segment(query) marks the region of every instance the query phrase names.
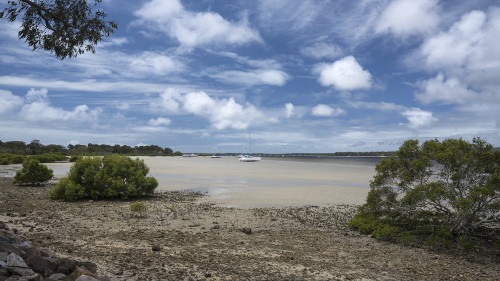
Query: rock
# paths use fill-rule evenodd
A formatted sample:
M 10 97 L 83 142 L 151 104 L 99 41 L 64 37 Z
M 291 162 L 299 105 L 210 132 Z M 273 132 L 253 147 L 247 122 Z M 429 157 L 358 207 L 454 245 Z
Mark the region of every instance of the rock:
M 209 272 L 205 272 L 204 274 L 206 278 L 210 278 L 211 277 L 211 273 Z
M 49 275 L 54 273 L 56 269 L 56 262 L 54 259 L 46 257 L 38 256 L 32 256 L 26 261 L 29 266 L 36 272 L 40 273 L 45 276 Z
M 35 274 L 28 276 L 23 276 L 22 279 L 24 279 L 28 281 L 39 281 L 43 278 L 42 277 L 39 273 L 35 273 Z
M 155 251 L 160 251 L 161 249 L 162 248 L 158 245 L 153 245 L 152 247 L 152 251 L 157 252 Z
M 6 262 L 7 260 L 8 253 L 6 252 L 0 252 L 0 262 Z
M 7 260 L 7 270 L 11 272 L 22 276 L 26 276 L 35 274 L 35 273 L 32 269 L 28 267 L 24 260 L 19 256 L 13 253 L 12 253 L 8 255 Z
M 57 273 L 52 275 L 48 278 L 51 280 L 60 281 L 66 280 L 67 276 L 65 274 L 59 273 Z
M 6 229 L 7 230 L 8 229 L 6 225 L 3 221 L 0 221 L 0 229 Z
M 0 261 L 0 276 L 6 275 L 7 271 L 7 265 L 5 261 Z
M 85 261 L 77 261 L 77 267 L 82 267 L 91 272 L 96 273 L 97 271 L 97 265 L 91 262 Z
M 42 255 L 41 251 L 37 248 L 27 248 L 29 249 L 25 249 L 25 255 L 23 256 L 26 261 L 28 261 L 31 257 L 38 256 L 42 256 Z
M 248 227 L 245 227 L 241 229 L 242 232 L 249 235 L 252 234 L 252 229 Z
M 55 272 L 60 273 L 62 273 L 68 275 L 72 273 L 72 272 L 76 270 L 77 265 L 76 261 L 65 258 L 61 258 L 63 259 L 58 259 L 56 262 L 56 268 Z
M 73 278 L 77 280 L 80 280 L 80 277 L 86 276 L 94 279 L 81 279 L 83 281 L 90 280 L 88 281 L 96 280 L 100 281 L 104 281 L 108 280 L 107 278 L 98 276 L 97 274 L 91 272 L 84 268 L 80 267 L 79 266 L 70 276 Z
M 86 275 L 81 275 L 80 277 L 75 280 L 76 281 L 98 281 L 100 280 Z
M 0 252 L 14 253 L 15 254 L 19 256 L 24 256 L 25 254 L 25 252 L 20 248 L 12 244 L 0 244 Z

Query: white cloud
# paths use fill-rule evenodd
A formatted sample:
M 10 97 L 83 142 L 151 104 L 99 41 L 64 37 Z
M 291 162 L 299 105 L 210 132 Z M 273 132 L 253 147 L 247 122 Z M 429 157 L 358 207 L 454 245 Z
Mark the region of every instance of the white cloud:
M 197 92 L 181 93 L 177 90 L 169 89 L 160 95 L 160 109 L 164 109 L 167 112 L 174 112 L 178 114 L 193 114 L 208 119 L 213 127 L 220 130 L 229 128 L 236 129 L 246 129 L 250 124 L 257 123 L 267 122 L 264 113 L 263 113 L 250 104 L 243 105 L 236 103 L 233 97 L 220 99 L 210 97 L 208 94 L 202 91 Z M 158 107 L 156 101 L 152 101 L 152 107 Z
M 417 83 L 421 91 L 414 93 L 417 100 L 424 104 L 428 104 L 437 101 L 446 104 L 463 104 L 472 98 L 476 97 L 476 93 L 473 91 L 468 89 L 466 85 L 456 78 L 451 78 L 445 79 L 444 74 L 440 73 L 436 77 Z
M 261 25 L 271 29 L 280 30 L 285 29 L 290 30 L 299 30 L 305 28 L 312 22 L 313 22 L 320 13 L 323 6 L 320 2 L 310 0 L 292 1 L 286 0 L 259 0 L 259 20 Z
M 110 39 L 108 40 L 110 41 L 104 41 L 99 43 L 98 47 L 104 47 L 121 46 L 130 43 L 130 41 L 128 38 L 122 37 L 114 37 Z
M 166 126 L 170 125 L 171 121 L 170 119 L 161 117 L 159 117 L 155 119 L 150 119 L 148 123 L 149 125 L 154 126 Z
M 293 116 L 294 114 L 294 105 L 292 103 L 288 103 L 286 104 L 285 105 L 285 114 L 286 118 L 289 118 Z
M 432 112 L 426 111 L 424 111 L 419 108 L 413 108 L 403 111 L 401 114 L 408 119 L 409 123 L 409 127 L 413 129 L 416 129 L 427 126 L 434 122 L 438 120 L 437 118 L 434 118 Z
M 491 7 L 486 12 L 474 10 L 466 13 L 447 30 L 429 38 L 424 42 L 419 50 L 419 59 L 425 62 L 424 66 L 429 71 L 437 71 L 438 73 L 435 77 L 418 83 L 419 90 L 415 92 L 416 99 L 423 103 L 441 102 L 447 104 L 466 104 L 472 108 L 482 108 L 498 101 L 498 91 L 500 84 L 498 77 L 500 70 L 500 22 L 500 7 Z
M 301 54 L 305 56 L 311 57 L 317 59 L 333 59 L 338 57 L 342 55 L 342 50 L 338 45 L 334 44 L 329 44 L 322 42 L 318 42 L 320 43 L 316 43 L 311 46 L 301 49 Z
M 23 104 L 23 100 L 22 98 L 12 94 L 12 92 L 4 90 L 0 90 L 0 116 L 10 113 L 17 109 Z
M 316 116 L 326 117 L 333 116 L 337 116 L 345 113 L 345 111 L 343 109 L 339 108 L 332 108 L 331 106 L 323 104 L 319 104 L 312 109 L 312 114 Z
M 135 14 L 139 19 L 136 24 L 148 25 L 151 30 L 163 32 L 179 41 L 182 47 L 191 48 L 208 45 L 240 45 L 252 42 L 261 42 L 262 40 L 258 31 L 252 28 L 249 24 L 245 15 L 237 22 L 230 22 L 223 18 L 220 14 L 212 12 L 192 12 L 185 10 L 179 0 L 166 1 L 160 0 L 152 0 L 144 5 Z
M 348 56 L 329 64 L 320 64 L 315 67 L 315 72 L 320 74 L 319 81 L 323 86 L 329 86 L 333 85 L 336 89 L 349 91 L 352 90 L 369 89 L 371 86 L 371 74 L 362 68 L 353 56 Z
M 130 58 L 130 62 L 127 62 L 129 66 L 125 69 L 134 74 L 130 75 L 135 77 L 138 72 L 146 76 L 149 75 L 163 76 L 172 72 L 179 72 L 185 68 L 183 64 L 179 61 L 168 56 L 161 54 L 150 52 L 145 52 L 135 57 L 123 57 L 126 58 Z
M 361 108 L 378 110 L 383 111 L 399 111 L 404 110 L 407 108 L 405 106 L 394 104 L 396 103 L 386 102 L 373 102 L 353 101 L 346 101 L 349 105 L 355 108 Z
M 16 107 L 20 107 L 18 118 L 35 123 L 63 122 L 67 121 L 83 123 L 88 122 L 94 122 L 98 120 L 98 118 L 102 111 L 101 109 L 91 109 L 86 105 L 77 105 L 72 111 L 68 111 L 61 108 L 51 106 L 48 96 L 48 89 L 30 89 L 23 99 L 25 100 L 10 97 L 11 102 L 10 105 L 15 105 Z M 1 95 L 0 97 L 0 103 L 2 100 Z M 10 96 L 4 94 L 3 96 Z
M 211 77 L 226 83 L 242 85 L 250 86 L 261 85 L 283 86 L 287 81 L 289 77 L 286 73 L 280 70 L 268 69 L 257 69 L 259 70 L 240 71 L 232 70 L 226 71 L 222 71 L 208 75 Z
M 469 63 L 469 59 L 482 49 L 485 36 L 484 29 L 486 19 L 486 15 L 480 11 L 472 11 L 462 16 L 462 18 L 451 27 L 448 32 L 444 32 L 430 38 L 421 46 L 421 53 L 425 59 L 427 67 L 433 69 L 437 69 L 453 67 L 459 67 Z M 499 31 L 496 30 L 497 36 Z
M 396 0 L 389 4 L 382 13 L 375 28 L 376 33 L 391 33 L 396 36 L 404 38 L 416 34 L 427 34 L 434 30 L 439 25 L 439 18 L 438 13 L 439 9 L 437 0 Z

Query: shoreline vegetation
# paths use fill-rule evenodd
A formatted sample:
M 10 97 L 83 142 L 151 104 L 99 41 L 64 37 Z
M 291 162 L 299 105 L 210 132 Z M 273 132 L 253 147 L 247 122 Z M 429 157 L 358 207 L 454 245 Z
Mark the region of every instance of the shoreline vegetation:
M 163 148 L 157 145 L 137 146 L 133 147 L 126 145 L 121 145 L 93 144 L 83 145 L 79 144 L 75 145 L 71 144 L 65 147 L 61 145 L 51 144 L 47 145 L 41 144 L 39 140 L 34 140 L 27 144 L 22 141 L 8 141 L 4 142 L 0 139 L 0 165 L 13 164 L 18 164 L 22 162 L 26 156 L 35 157 L 42 163 L 48 163 L 65 160 L 65 156 L 83 155 L 86 156 L 102 156 L 112 154 L 118 154 L 130 156 L 182 156 L 183 152 L 173 150 L 167 147 Z M 268 153 L 257 153 L 264 157 L 333 157 L 337 156 L 342 157 L 359 157 L 368 156 L 385 157 L 394 155 L 394 152 L 388 151 L 381 151 L 377 152 L 345 152 L 323 153 L 282 153 L 278 154 Z M 235 153 L 228 152 L 224 153 L 215 153 L 220 156 L 237 156 L 241 153 Z M 186 154 L 195 154 L 199 156 L 210 156 L 214 153 L 208 153 L 190 152 Z
M 53 252 L 59 256 L 88 261 L 97 264 L 97 273 L 113 280 L 341 280 L 358 280 L 362 279 L 379 280 L 497 280 L 500 267 L 498 254 L 490 249 L 480 249 L 467 255 L 453 249 L 447 249 L 396 244 L 362 235 L 348 228 L 347 223 L 356 211 L 356 205 L 335 205 L 323 207 L 308 206 L 302 207 L 237 209 L 233 208 L 223 208 L 211 202 L 209 197 L 200 193 L 175 191 L 157 192 L 152 196 L 131 200 L 121 200 L 61 202 L 49 200 L 48 193 L 51 186 L 31 187 L 12 185 L 12 178 L 0 178 L 0 220 L 24 239 L 31 241 L 35 246 Z M 131 205 L 136 202 L 142 202 L 147 208 L 139 213 L 131 210 Z

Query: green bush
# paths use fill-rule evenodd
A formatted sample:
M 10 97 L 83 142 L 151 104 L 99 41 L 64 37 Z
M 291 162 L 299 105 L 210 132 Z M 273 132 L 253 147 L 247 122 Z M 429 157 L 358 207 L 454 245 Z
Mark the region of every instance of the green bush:
M 50 195 L 52 199 L 59 200 L 74 200 L 87 198 L 98 199 L 104 199 L 119 198 L 124 199 L 153 194 L 158 184 L 155 178 L 147 176 L 149 169 L 144 163 L 144 161 L 137 158 L 134 160 L 128 157 L 114 154 L 103 157 L 81 157 L 74 163 L 66 177 L 60 180 L 58 184 L 51 190 Z
M 57 161 L 63 161 L 67 159 L 67 158 L 64 154 L 60 153 L 45 153 L 43 154 L 30 156 L 27 158 L 31 158 L 36 159 L 41 163 L 53 163 Z
M 500 151 L 494 151 L 490 145 L 480 139 L 475 139 L 470 143 L 460 139 L 448 139 L 441 142 L 437 140 L 426 141 L 420 146 L 416 140 L 406 141 L 393 157 L 382 159 L 375 169 L 376 173 L 370 184 L 370 190 L 365 204 L 360 207 L 357 213 L 350 222 L 351 227 L 363 233 L 370 233 L 379 238 L 390 238 L 397 237 L 405 242 L 412 241 L 417 237 L 427 245 L 448 246 L 454 242 L 466 251 L 470 251 L 475 244 L 470 238 L 479 236 L 494 241 L 500 237 Z
M 144 203 L 140 202 L 136 202 L 132 203 L 130 207 L 131 209 L 131 211 L 135 212 L 139 212 L 146 211 L 148 209 L 146 205 Z
M 1 154 L 0 155 L 0 165 L 17 164 L 21 164 L 27 158 L 23 155 L 13 154 L 7 153 L 3 153 Z
M 80 155 L 72 155 L 69 160 L 69 162 L 73 162 L 72 163 L 77 161 L 77 160 L 83 156 Z
M 37 159 L 31 159 L 27 158 L 23 163 L 23 168 L 19 171 L 17 171 L 14 180 L 14 184 L 26 184 L 35 185 L 44 183 L 48 181 L 53 178 L 53 171 L 46 166 L 42 164 L 41 165 Z

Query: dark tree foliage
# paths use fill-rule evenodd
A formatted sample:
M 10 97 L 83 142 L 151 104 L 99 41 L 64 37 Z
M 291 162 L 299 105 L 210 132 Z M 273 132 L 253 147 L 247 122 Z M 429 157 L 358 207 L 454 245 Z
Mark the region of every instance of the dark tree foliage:
M 157 180 L 153 177 L 148 177 L 149 169 L 143 160 L 136 158 L 135 160 L 125 156 L 115 154 L 102 157 L 81 157 L 76 160 L 67 176 L 60 179 L 59 183 L 50 191 L 51 198 L 57 200 L 66 200 L 70 201 L 87 198 L 98 199 L 106 199 L 119 198 L 124 199 L 153 194 L 158 184 Z
M 95 144 L 89 143 L 88 145 L 70 144 L 66 147 L 54 144 L 44 145 L 38 140 L 33 140 L 27 145 L 21 141 L 10 141 L 4 142 L 0 141 L 0 154 L 40 155 L 43 154 L 82 155 L 106 155 L 113 154 L 136 155 L 163 156 L 173 156 L 174 152 L 168 147 L 163 148 L 156 145 L 139 146 L 133 147 L 126 145 L 122 145 L 116 144 L 112 146 L 105 144 Z M 0 162 L 5 164 L 14 163 L 14 162 L 7 162 L 8 158 L 12 158 L 10 156 L 4 155 L 6 160 Z M 56 159 L 53 161 L 60 161 L 60 159 Z M 44 162 L 40 157 L 40 162 Z M 23 163 L 22 162 L 15 162 L 16 163 Z
M 37 159 L 28 158 L 23 161 L 23 168 L 19 171 L 17 171 L 14 180 L 14 184 L 24 184 L 35 185 L 42 184 L 48 181 L 53 178 L 53 171 L 46 166 L 40 163 Z
M 106 37 L 109 37 L 117 28 L 117 24 L 112 21 L 105 21 L 107 14 L 103 11 L 95 8 L 102 0 L 87 1 L 83 0 L 15 0 L 7 2 L 9 6 L 0 12 L 0 18 L 5 18 L 12 22 L 22 15 L 22 25 L 18 35 L 19 39 L 24 39 L 33 50 L 40 49 L 54 53 L 56 57 L 62 60 L 66 58 L 71 58 L 76 56 L 85 52 L 95 52 L 95 46 Z M 94 2 L 92 5 L 87 2 Z
M 491 145 L 477 138 L 470 142 L 459 139 L 448 139 L 441 142 L 437 140 L 429 140 L 420 145 L 417 140 L 408 140 L 398 150 L 395 157 L 384 159 L 376 166 L 376 171 L 366 203 L 360 207 L 359 211 L 350 224 L 362 232 L 373 233 L 376 237 L 393 236 L 398 233 L 408 238 L 411 234 L 426 234 L 429 240 L 449 241 L 479 236 L 490 239 L 499 239 L 500 231 L 500 152 L 494 150 Z

